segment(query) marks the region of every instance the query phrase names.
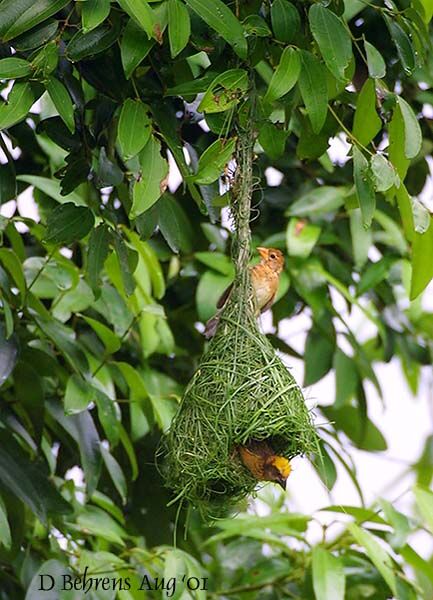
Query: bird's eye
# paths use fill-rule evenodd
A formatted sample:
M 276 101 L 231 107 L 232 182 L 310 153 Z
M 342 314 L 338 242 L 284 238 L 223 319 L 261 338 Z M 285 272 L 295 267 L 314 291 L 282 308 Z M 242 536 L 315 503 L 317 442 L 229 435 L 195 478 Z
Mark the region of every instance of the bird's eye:
M 276 257 L 277 256 L 273 253 L 271 253 L 270 256 L 271 259 L 275 259 Z

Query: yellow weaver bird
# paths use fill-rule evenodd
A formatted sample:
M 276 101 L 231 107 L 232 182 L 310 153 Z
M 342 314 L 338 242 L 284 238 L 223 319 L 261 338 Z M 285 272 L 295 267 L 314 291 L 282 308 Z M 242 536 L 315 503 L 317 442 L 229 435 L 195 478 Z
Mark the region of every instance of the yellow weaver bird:
M 260 441 L 252 440 L 245 446 L 238 446 L 237 449 L 242 462 L 244 465 L 258 481 L 269 481 L 277 483 L 285 490 L 286 488 L 286 481 L 292 470 L 290 463 L 286 458 L 276 455 L 269 444 L 265 441 Z
M 256 298 L 257 308 L 259 312 L 264 312 L 272 306 L 278 289 L 279 279 L 281 273 L 284 267 L 284 258 L 283 254 L 280 250 L 271 248 L 258 247 L 257 249 L 261 257 L 261 261 L 256 265 L 250 268 L 251 279 L 253 288 Z M 220 314 L 226 303 L 232 290 L 233 283 L 222 294 L 217 303 L 217 313 L 207 322 L 204 333 L 205 337 L 209 339 L 215 334 L 220 318 Z

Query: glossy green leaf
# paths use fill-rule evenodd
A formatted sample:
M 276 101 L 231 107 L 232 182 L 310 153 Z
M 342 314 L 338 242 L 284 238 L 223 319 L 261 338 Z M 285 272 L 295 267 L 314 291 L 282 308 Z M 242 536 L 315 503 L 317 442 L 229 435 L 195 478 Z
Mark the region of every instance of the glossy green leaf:
M 139 159 L 142 172 L 139 179 L 134 183 L 133 192 L 133 201 L 129 216 L 133 219 L 150 208 L 160 197 L 164 192 L 167 186 L 168 162 L 161 154 L 161 143 L 152 135 L 148 142 L 140 153 Z
M 53 179 L 48 179 L 50 178 L 34 175 L 18 175 L 16 180 L 25 182 L 39 189 L 53 199 L 60 203 L 72 203 L 77 206 L 84 206 L 86 205 L 85 201 L 80 194 L 74 191 L 66 195 L 62 195 L 59 182 Z
M 10 274 L 14 281 L 20 293 L 22 299 L 24 299 L 26 292 L 26 283 L 21 262 L 16 254 L 9 248 L 0 248 L 0 262 L 4 267 Z
M 187 5 L 205 21 L 205 23 L 233 47 L 235 51 L 241 59 L 246 59 L 247 55 L 247 43 L 244 35 L 244 31 L 241 24 L 232 11 L 220 0 L 185 0 Z
M 126 537 L 126 533 L 122 527 L 109 515 L 104 511 L 97 507 L 88 505 L 77 515 L 77 524 L 85 533 L 100 537 L 105 540 L 121 546 L 126 545 L 122 539 Z
M 114 334 L 107 326 L 100 322 L 96 320 L 89 317 L 84 316 L 85 321 L 89 324 L 104 344 L 106 353 L 110 354 L 114 353 L 120 348 L 121 344 L 119 337 Z
M 357 287 L 357 295 L 359 296 L 363 294 L 367 291 L 374 288 L 382 281 L 387 278 L 391 267 L 394 261 L 392 257 L 387 256 L 374 263 L 369 264 L 362 274 Z
M 0 104 L 0 130 L 11 127 L 22 120 L 27 117 L 29 111 L 35 100 L 35 98 L 30 84 L 26 82 L 15 82 L 9 94 L 6 102 Z
M 74 110 L 72 100 L 65 86 L 55 77 L 50 77 L 45 83 L 46 88 L 50 97 L 60 116 L 70 131 L 74 133 L 75 129 Z
M 300 28 L 300 19 L 299 12 L 293 4 L 287 0 L 273 0 L 271 7 L 271 18 L 272 28 L 276 39 L 282 42 L 288 43 L 292 41 Z
M 323 214 L 334 211 L 344 204 L 344 200 L 347 193 L 347 189 L 343 187 L 322 186 L 306 193 L 296 200 L 286 211 L 286 215 L 304 217 Z
M 359 380 L 358 372 L 354 360 L 339 349 L 335 352 L 334 363 L 336 386 L 336 392 L 335 401 L 333 406 L 337 409 L 349 403 L 356 392 Z
M 103 446 L 101 446 L 103 460 L 112 480 L 114 485 L 118 492 L 122 500 L 123 504 L 125 504 L 127 500 L 127 486 L 125 477 L 121 468 L 117 461 L 107 449 Z
M 212 271 L 206 271 L 201 277 L 196 292 L 196 301 L 199 318 L 203 321 L 205 321 L 211 317 L 216 311 L 216 304 L 219 298 L 232 281 L 232 277 L 218 274 Z
M 236 144 L 236 139 L 234 138 L 228 140 L 218 139 L 207 148 L 204 153 L 200 156 L 197 173 L 191 178 L 195 183 L 208 184 L 218 179 L 222 173 L 225 165 L 229 162 L 232 157 Z
M 32 432 L 37 443 L 40 444 L 44 422 L 44 393 L 43 382 L 35 366 L 21 360 L 16 365 L 13 373 L 14 381 L 15 397 L 26 412 L 31 421 Z
M 325 122 L 328 109 L 327 81 L 326 76 L 326 67 L 311 53 L 304 50 L 301 53 L 301 70 L 299 80 L 299 87 L 306 109 L 314 133 L 319 133 Z
M 416 65 L 416 59 L 415 52 L 410 39 L 408 35 L 395 18 L 388 17 L 385 13 L 384 18 L 395 45 L 403 67 L 406 74 L 411 75 Z
M 126 13 L 145 31 L 149 38 L 154 37 L 155 16 L 151 8 L 146 0 L 117 0 L 119 4 Z
M 391 163 L 381 154 L 376 154 L 370 159 L 371 171 L 373 176 L 375 189 L 379 192 L 384 192 L 388 190 L 393 186 L 399 187 L 400 181 L 396 171 Z
M 418 486 L 414 488 L 414 494 L 417 506 L 423 520 L 426 524 L 429 530 L 433 533 L 433 494 L 431 491 Z
M 16 177 L 15 170 L 13 162 L 9 162 L 0 165 L 0 205 L 5 203 L 15 198 L 17 194 L 17 190 Z
M 406 155 L 406 127 L 403 118 L 400 106 L 397 104 L 394 109 L 392 118 L 388 126 L 389 143 L 388 152 L 389 159 L 399 175 L 401 181 L 403 181 L 406 175 L 409 165 L 409 161 Z
M 397 101 L 400 108 L 404 124 L 405 138 L 404 149 L 405 157 L 409 159 L 415 158 L 421 150 L 422 140 L 422 134 L 418 120 L 411 107 L 403 97 L 398 96 Z
M 42 46 L 53 39 L 57 32 L 59 24 L 57 20 L 53 19 L 50 19 L 33 28 L 29 31 L 21 35 L 14 39 L 14 47 L 17 51 L 32 50 Z
M 379 452 L 387 449 L 386 441 L 379 429 L 374 424 L 370 419 L 362 416 L 357 408 L 346 404 L 342 408 L 326 407 L 320 408 L 329 419 L 335 422 L 336 428 L 344 432 L 354 443 L 358 448 L 373 452 Z
M 86 236 L 92 230 L 94 223 L 94 216 L 91 210 L 85 207 L 77 206 L 72 203 L 66 203 L 55 208 L 49 216 L 47 222 L 47 231 L 45 239 L 46 242 L 57 244 L 70 244 Z
M 187 215 L 177 200 L 177 199 L 165 193 L 158 203 L 158 223 L 161 233 L 173 252 L 177 253 L 180 251 L 188 253 L 192 251 L 193 231 Z
M 121 278 L 123 282 L 124 290 L 126 295 L 129 296 L 134 293 L 136 286 L 136 281 L 133 276 L 134 273 L 137 267 L 138 260 L 138 256 L 137 252 L 129 247 L 125 242 L 121 236 L 117 235 L 114 238 L 114 246 L 119 265 Z
M 396 550 L 397 550 L 405 545 L 408 537 L 413 529 L 410 521 L 404 514 L 397 510 L 395 508 L 391 503 L 383 499 L 380 499 L 380 505 L 389 524 L 393 526 L 394 532 L 388 535 L 388 540 L 391 546 Z
M 289 132 L 275 124 L 267 121 L 261 126 L 258 140 L 263 149 L 270 159 L 276 160 L 281 157 L 284 153 L 286 141 L 289 134 Z
M 376 201 L 372 173 L 368 161 L 360 150 L 354 145 L 353 150 L 354 177 L 356 192 L 363 220 L 364 226 L 369 227 L 371 224 L 376 205 Z
M 64 401 L 64 408 L 66 415 L 73 415 L 81 412 L 87 409 L 91 402 L 93 402 L 95 397 L 95 393 L 91 385 L 80 376 L 73 373 L 69 378 L 66 387 Z
M 0 38 L 4 41 L 8 41 L 29 30 L 64 8 L 69 2 L 69 0 L 3 0 L 1 7 L 0 22 Z
M 340 559 L 321 546 L 317 546 L 313 548 L 312 557 L 312 565 L 313 587 L 316 600 L 344 600 L 345 594 L 345 575 L 343 565 Z
M 369 76 L 374 79 L 380 79 L 385 77 L 386 73 L 386 67 L 385 62 L 382 56 L 376 48 L 372 44 L 365 40 L 364 41 L 364 45 L 366 53 Z
M 360 269 L 367 261 L 369 252 L 373 242 L 371 229 L 365 229 L 363 226 L 363 220 L 361 211 L 358 207 L 357 209 L 350 210 L 349 214 L 350 222 L 350 229 L 355 266 Z
M 100 25 L 108 16 L 110 12 L 110 0 L 87 0 L 81 4 L 81 11 L 83 31 L 86 32 L 90 31 Z
M 300 74 L 301 68 L 300 53 L 292 47 L 286 47 L 281 56 L 280 61 L 274 73 L 273 74 L 264 98 L 264 102 L 270 103 L 278 99 L 290 91 L 297 82 Z
M 72 61 L 78 61 L 84 58 L 91 57 L 100 53 L 106 50 L 116 42 L 118 37 L 119 31 L 119 27 L 104 23 L 96 28 L 86 33 L 80 30 L 72 37 L 66 48 L 67 57 Z
M 6 548 L 6 549 L 10 549 L 12 543 L 10 526 L 9 525 L 6 507 L 0 495 L 0 544 Z
M 346 80 L 345 71 L 352 57 L 352 50 L 351 39 L 348 31 L 340 18 L 336 16 L 332 11 L 319 4 L 314 4 L 309 11 L 309 20 L 312 33 L 320 49 L 323 58 L 328 68 L 337 79 Z
M 136 68 L 147 55 L 155 44 L 155 40 L 148 37 L 145 31 L 140 27 L 136 23 L 133 19 L 130 19 L 127 24 L 124 30 L 120 45 L 120 48 L 122 64 L 126 78 L 129 79 Z
M 56 42 L 52 41 L 47 44 L 34 56 L 31 64 L 34 71 L 34 76 L 44 80 L 51 75 L 55 70 L 58 64 L 59 58 L 59 48 Z
M 100 274 L 109 251 L 110 233 L 106 224 L 100 224 L 97 228 L 93 229 L 90 235 L 88 248 L 87 261 L 87 273 L 89 282 L 94 292 L 98 287 Z
M 123 158 L 127 160 L 139 153 L 149 141 L 151 133 L 151 121 L 148 115 L 148 107 L 140 101 L 128 98 L 124 103 L 121 110 L 118 128 L 118 139 L 121 149 Z
M 5 58 L 0 60 L 0 79 L 14 79 L 22 77 L 26 77 L 32 73 L 32 67 L 28 61 L 20 58 L 11 57 L 9 58 Z
M 303 258 L 307 258 L 311 253 L 319 238 L 322 229 L 319 226 L 310 224 L 298 218 L 292 218 L 289 222 L 286 233 L 286 239 L 287 249 L 289 256 L 297 256 Z
M 414 233 L 412 248 L 412 272 L 410 294 L 411 301 L 422 293 L 433 278 L 433 262 L 431 258 L 433 251 L 433 222 L 430 217 L 430 224 L 428 229 L 424 234 Z
M 185 47 L 188 43 L 191 31 L 190 17 L 187 7 L 179 0 L 168 0 L 168 32 L 171 56 L 173 58 L 177 56 Z
M 396 592 L 396 580 L 394 572 L 394 566 L 391 557 L 372 534 L 366 530 L 353 523 L 348 523 L 348 529 L 358 544 L 364 548 L 366 553 L 386 582 L 394 595 Z
M 375 82 L 371 79 L 367 79 L 359 95 L 354 118 L 353 134 L 358 141 L 365 146 L 370 143 L 381 129 L 382 123 L 376 112 L 376 104 L 377 104 L 375 88 Z
M 207 89 L 199 105 L 198 110 L 209 114 L 222 112 L 236 106 L 248 88 L 248 73 L 243 69 L 233 69 L 224 72 L 216 77 Z

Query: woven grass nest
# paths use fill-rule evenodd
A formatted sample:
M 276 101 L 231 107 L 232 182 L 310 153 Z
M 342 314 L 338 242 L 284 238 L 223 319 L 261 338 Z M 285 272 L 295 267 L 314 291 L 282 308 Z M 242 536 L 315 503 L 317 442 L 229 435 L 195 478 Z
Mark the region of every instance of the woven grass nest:
M 254 114 L 252 109 L 245 127 L 239 128 L 235 156 L 237 166 L 230 196 L 230 208 L 233 221 L 232 256 L 236 271 L 232 292 L 221 314 L 219 326 L 185 391 L 180 407 L 162 444 L 165 457 L 163 472 L 167 486 L 174 491 L 174 501 L 186 501 L 206 515 L 216 516 L 225 512 L 253 491 L 258 483 L 239 459 L 237 447 L 253 440 L 266 440 L 277 454 L 290 460 L 294 456 L 318 452 L 318 439 L 300 388 L 267 339 L 259 330 L 256 318 L 257 313 L 248 268 L 251 251 L 250 217 L 253 182 L 253 153 L 255 135 Z
M 237 292 L 235 283 L 234 293 L 221 316 L 220 325 L 185 392 L 181 405 L 165 440 L 165 475 L 167 486 L 173 489 L 177 499 L 187 501 L 204 512 L 220 513 L 254 491 L 258 483 L 240 461 L 235 448 L 252 440 L 268 440 L 276 453 L 290 459 L 295 456 L 317 452 L 317 437 L 300 388 L 265 336 L 259 331 L 252 307 L 243 306 L 244 291 Z

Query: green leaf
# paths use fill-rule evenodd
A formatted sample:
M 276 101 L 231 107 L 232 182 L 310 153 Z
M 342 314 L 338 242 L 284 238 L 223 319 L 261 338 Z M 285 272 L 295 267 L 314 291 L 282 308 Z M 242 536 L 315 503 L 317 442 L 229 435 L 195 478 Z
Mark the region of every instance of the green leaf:
M 30 84 L 26 82 L 15 82 L 8 96 L 7 101 L 0 104 L 0 130 L 3 129 L 8 128 L 26 118 L 30 109 L 34 102 L 35 98 Z
M 413 110 L 406 100 L 399 96 L 397 96 L 397 102 L 400 108 L 404 125 L 405 139 L 404 148 L 405 158 L 410 159 L 415 158 L 421 150 L 422 140 L 422 135 L 420 126 L 418 120 L 413 111 Z
M 81 4 L 82 27 L 85 33 L 92 30 L 102 23 L 108 16 L 110 12 L 110 0 L 87 0 Z
M 120 45 L 121 59 L 126 78 L 129 79 L 136 68 L 147 55 L 155 44 L 155 40 L 151 38 L 149 39 L 147 35 L 136 23 L 133 19 L 130 19 L 125 27 Z
M 241 59 L 246 59 L 248 49 L 243 28 L 241 24 L 231 10 L 220 0 L 185 0 L 187 5 L 204 20 L 208 26 L 219 34 L 224 40 L 230 44 Z
M 389 159 L 399 175 L 401 181 L 403 181 L 406 175 L 409 165 L 409 161 L 406 155 L 406 128 L 399 103 L 394 107 L 392 119 L 388 125 L 389 144 L 388 151 Z
M 49 77 L 45 84 L 47 90 L 50 97 L 60 116 L 70 131 L 74 133 L 75 129 L 74 110 L 73 104 L 69 93 L 64 85 L 59 80 L 54 77 Z
M 382 56 L 376 48 L 372 44 L 365 40 L 364 41 L 364 45 L 366 53 L 369 76 L 374 79 L 380 79 L 386 76 L 386 67 L 385 62 Z
M 32 68 L 30 64 L 27 60 L 22 59 L 13 57 L 9 57 L 0 60 L 0 79 L 14 79 L 29 76 L 32 72 Z
M 388 541 L 393 548 L 397 550 L 405 545 L 408 537 L 411 533 L 413 529 L 409 519 L 402 513 L 395 509 L 391 503 L 381 498 L 379 502 L 387 520 L 394 530 L 394 533 L 388 535 Z
M 258 141 L 269 158 L 273 160 L 276 160 L 284 154 L 286 140 L 289 134 L 289 132 L 273 123 L 267 121 L 261 126 Z
M 106 353 L 111 354 L 115 353 L 121 346 L 121 342 L 118 336 L 110 330 L 107 326 L 100 322 L 96 320 L 89 317 L 83 316 L 85 320 L 92 328 L 104 344 Z
M 300 53 L 292 47 L 286 47 L 281 56 L 280 61 L 272 77 L 263 100 L 266 102 L 271 103 L 284 95 L 291 90 L 296 83 L 299 77 L 301 69 Z
M 216 310 L 216 304 L 219 298 L 232 281 L 232 277 L 227 276 L 223 276 L 212 271 L 206 271 L 201 277 L 196 292 L 196 300 L 198 315 L 201 321 L 205 321 L 215 314 Z
M 314 133 L 319 133 L 325 123 L 328 109 L 327 81 L 326 74 L 326 68 L 312 53 L 302 50 L 301 53 L 301 70 L 299 80 L 299 86 L 302 98 Z
M 343 565 L 340 559 L 322 547 L 316 545 L 312 552 L 312 566 L 313 586 L 316 600 L 344 600 L 345 592 L 345 575 Z
M 14 48 L 18 51 L 33 50 L 42 46 L 53 39 L 57 32 L 59 23 L 56 19 L 50 19 L 35 27 L 28 32 L 21 35 L 14 39 Z
M 315 245 L 319 238 L 322 229 L 316 225 L 309 224 L 302 220 L 297 218 L 293 218 L 289 221 L 286 233 L 286 237 L 287 249 L 289 256 L 297 256 L 303 258 L 307 258 L 311 253 Z
M 412 301 L 422 293 L 433 278 L 433 262 L 431 258 L 433 255 L 433 221 L 430 217 L 430 224 L 428 230 L 422 234 L 415 232 L 412 247 L 412 271 L 410 295 Z
M 24 502 L 41 521 L 46 524 L 49 516 L 71 513 L 71 507 L 63 498 L 54 486 L 42 464 L 31 460 L 8 430 L 2 429 L 0 433 L 0 476 L 2 485 Z
M 365 146 L 369 144 L 381 129 L 382 123 L 376 112 L 376 99 L 375 82 L 371 79 L 367 79 L 363 86 L 358 98 L 354 119 L 353 134 L 358 141 Z
M 42 380 L 37 370 L 30 364 L 20 360 L 16 365 L 13 373 L 14 379 L 15 397 L 27 413 L 31 422 L 34 436 L 38 445 L 40 444 L 44 422 L 44 389 Z
M 420 4 L 422 5 L 423 11 L 424 12 L 423 17 L 424 22 L 427 24 L 431 21 L 433 13 L 433 4 L 432 0 L 420 0 Z
M 161 233 L 173 252 L 177 253 L 180 251 L 187 253 L 191 253 L 193 246 L 193 233 L 191 225 L 186 213 L 175 197 L 165 193 L 158 202 L 158 223 Z
M 41 596 L 41 581 L 48 587 L 42 588 L 48 590 L 43 592 L 44 600 L 57 600 L 62 597 L 67 598 L 61 590 L 62 586 L 63 577 L 73 577 L 71 569 L 64 563 L 56 559 L 51 559 L 42 563 L 40 567 L 36 570 L 31 580 L 26 591 L 25 600 L 38 600 Z M 52 590 L 49 589 L 47 582 L 54 582 Z
M 0 165 L 0 205 L 4 204 L 10 200 L 15 199 L 17 195 L 17 190 L 15 168 L 13 161 Z
M 87 409 L 91 402 L 93 402 L 95 397 L 95 391 L 90 384 L 77 374 L 72 374 L 69 378 L 66 387 L 64 401 L 64 409 L 66 415 L 73 415 L 81 412 Z
M 168 0 L 168 32 L 171 57 L 174 58 L 183 50 L 188 43 L 191 31 L 190 17 L 186 6 L 179 0 Z
M 94 216 L 92 212 L 88 207 L 76 206 L 72 203 L 67 203 L 57 206 L 50 214 L 47 221 L 47 231 L 45 241 L 49 243 L 60 244 L 70 244 L 85 237 L 93 227 L 94 223 Z
M 118 131 L 118 139 L 121 149 L 123 159 L 128 160 L 140 152 L 150 139 L 151 131 L 151 121 L 148 115 L 148 107 L 139 100 L 135 100 L 128 98 L 122 106 L 119 120 Z
M 149 209 L 160 197 L 164 192 L 167 186 L 168 163 L 166 159 L 161 156 L 161 143 L 152 135 L 147 144 L 140 153 L 139 157 L 141 169 L 140 179 L 134 183 L 133 192 L 133 201 L 129 216 L 132 219 Z
M 87 491 L 88 496 L 91 496 L 95 490 L 99 480 L 101 469 L 102 460 L 101 453 L 101 442 L 91 415 L 87 410 L 81 412 L 77 414 L 66 416 L 60 403 L 49 401 L 47 406 L 51 414 L 74 440 L 78 447 L 80 454 L 81 465 L 84 471 Z
M 271 8 L 271 18 L 272 28 L 276 39 L 282 42 L 288 43 L 292 41 L 300 28 L 300 19 L 299 12 L 293 4 L 287 0 L 273 0 Z
M 350 405 L 346 405 L 340 408 L 328 407 L 321 407 L 322 412 L 326 415 L 327 418 L 335 422 L 336 428 L 344 432 L 354 443 L 358 448 L 374 452 L 384 451 L 387 447 L 386 441 L 382 434 L 370 419 L 361 415 L 359 410 Z
M 127 486 L 124 474 L 118 462 L 106 448 L 102 444 L 101 448 L 103 460 L 112 480 L 114 485 L 118 492 L 122 500 L 122 503 L 125 504 L 127 500 Z
M 123 546 L 126 545 L 122 539 L 126 537 L 126 533 L 122 527 L 109 515 L 106 512 L 95 506 L 87 505 L 78 515 L 76 519 L 78 525 L 82 531 L 88 534 L 96 536 L 113 543 Z
M 368 161 L 360 150 L 355 146 L 353 146 L 353 155 L 354 177 L 356 192 L 363 220 L 364 227 L 370 227 L 376 206 L 376 201 L 373 182 L 372 175 Z
M 108 226 L 104 223 L 101 223 L 97 228 L 93 229 L 90 235 L 88 246 L 86 270 L 89 282 L 92 289 L 95 292 L 99 287 L 100 274 L 109 251 L 110 233 Z
M 415 52 L 410 39 L 408 35 L 396 20 L 384 14 L 384 18 L 391 36 L 395 45 L 404 70 L 407 75 L 411 75 L 416 65 L 416 59 Z
M 69 4 L 69 0 L 4 0 L 1 4 L 0 27 L 0 37 L 4 42 L 12 39 L 34 27 L 59 11 Z
M 34 71 L 34 76 L 43 79 L 47 78 L 57 67 L 59 59 L 59 48 L 56 42 L 54 41 L 45 45 L 36 55 L 33 59 L 31 64 Z
M 224 72 L 216 77 L 212 82 L 206 91 L 199 105 L 198 111 L 208 113 L 219 113 L 235 106 L 239 101 L 248 88 L 248 75 L 246 71 L 242 69 L 233 69 Z
M 149 38 L 154 37 L 155 16 L 147 1 L 148 0 L 117 0 L 122 9 L 145 31 Z
M 136 286 L 136 281 L 133 275 L 136 269 L 138 262 L 138 254 L 128 246 L 120 235 L 116 235 L 114 238 L 114 244 L 124 288 L 125 294 L 129 296 L 134 293 Z
M 386 256 L 376 262 L 368 265 L 366 269 L 362 274 L 357 287 L 357 296 L 360 296 L 369 290 L 374 288 L 382 281 L 387 278 L 391 267 L 395 259 L 389 256 Z
M 366 530 L 353 523 L 348 523 L 348 529 L 357 543 L 363 547 L 371 560 L 390 588 L 394 595 L 396 594 L 396 581 L 394 571 L 394 566 L 391 558 L 387 551 L 383 548 L 374 536 Z
M 348 30 L 340 18 L 331 11 L 320 4 L 315 4 L 310 8 L 309 15 L 309 20 L 312 34 L 318 45 L 323 58 L 328 68 L 335 77 L 340 80 L 346 80 L 345 71 L 352 57 L 352 48 L 350 35 Z
M 319 215 L 334 211 L 344 204 L 344 200 L 348 190 L 344 187 L 337 187 L 323 186 L 315 189 L 304 194 L 293 203 L 287 210 L 285 214 L 289 216 L 309 217 L 313 215 Z
M 379 192 L 384 192 L 388 190 L 393 186 L 399 187 L 400 183 L 400 180 L 396 171 L 391 163 L 381 154 L 376 154 L 370 159 L 371 171 L 373 176 L 375 189 Z
M 414 494 L 417 506 L 423 520 L 426 524 L 431 533 L 433 533 L 433 494 L 430 490 L 417 486 L 414 489 Z
M 200 157 L 198 165 L 198 171 L 191 179 L 193 182 L 201 184 L 209 184 L 217 180 L 220 176 L 225 166 L 231 159 L 235 149 L 236 143 L 236 139 L 234 138 L 227 140 L 220 138 L 210 145 Z
M 0 495 L 0 542 L 8 551 L 11 547 L 12 543 L 10 526 L 9 525 L 6 507 Z
M 114 447 L 118 444 L 121 434 L 120 430 L 121 426 L 121 422 L 119 416 L 120 412 L 115 401 L 100 389 L 95 387 L 95 400 L 97 408 L 99 420 L 103 428 L 105 434 L 111 446 Z
M 234 269 L 233 264 L 229 257 L 219 252 L 212 251 L 214 252 L 197 252 L 194 254 L 195 258 L 205 265 L 213 269 L 219 273 L 234 278 Z
M 86 33 L 81 30 L 74 35 L 69 42 L 66 48 L 66 56 L 72 61 L 79 61 L 85 58 L 93 56 L 106 50 L 116 42 L 119 34 L 119 23 L 115 21 L 115 24 L 104 23 L 96 28 Z
M 368 254 L 373 242 L 371 229 L 365 229 L 362 225 L 362 217 L 361 210 L 357 208 L 357 209 L 350 210 L 349 214 L 350 222 L 350 229 L 352 241 L 353 254 L 356 268 L 360 268 L 364 265 L 368 258 Z
M 359 379 L 358 372 L 354 360 L 348 356 L 338 348 L 334 357 L 334 364 L 336 384 L 336 395 L 334 404 L 334 408 L 337 409 L 349 403 L 352 398 L 355 394 L 357 390 Z
M 26 294 L 26 283 L 24 275 L 23 268 L 21 262 L 15 253 L 11 249 L 7 248 L 0 248 L 0 262 L 11 275 L 21 295 L 23 302 Z
M 60 203 L 72 202 L 75 206 L 85 206 L 86 204 L 84 199 L 76 192 L 72 192 L 69 194 L 63 196 L 61 193 L 60 184 L 58 181 L 44 177 L 33 175 L 18 175 L 16 180 L 25 182 L 39 189 L 53 199 Z
M 313 325 L 308 334 L 305 346 L 304 361 L 305 361 L 304 386 L 309 386 L 315 383 L 324 377 L 332 367 L 333 357 L 335 349 L 335 339 L 325 334 L 317 327 Z

